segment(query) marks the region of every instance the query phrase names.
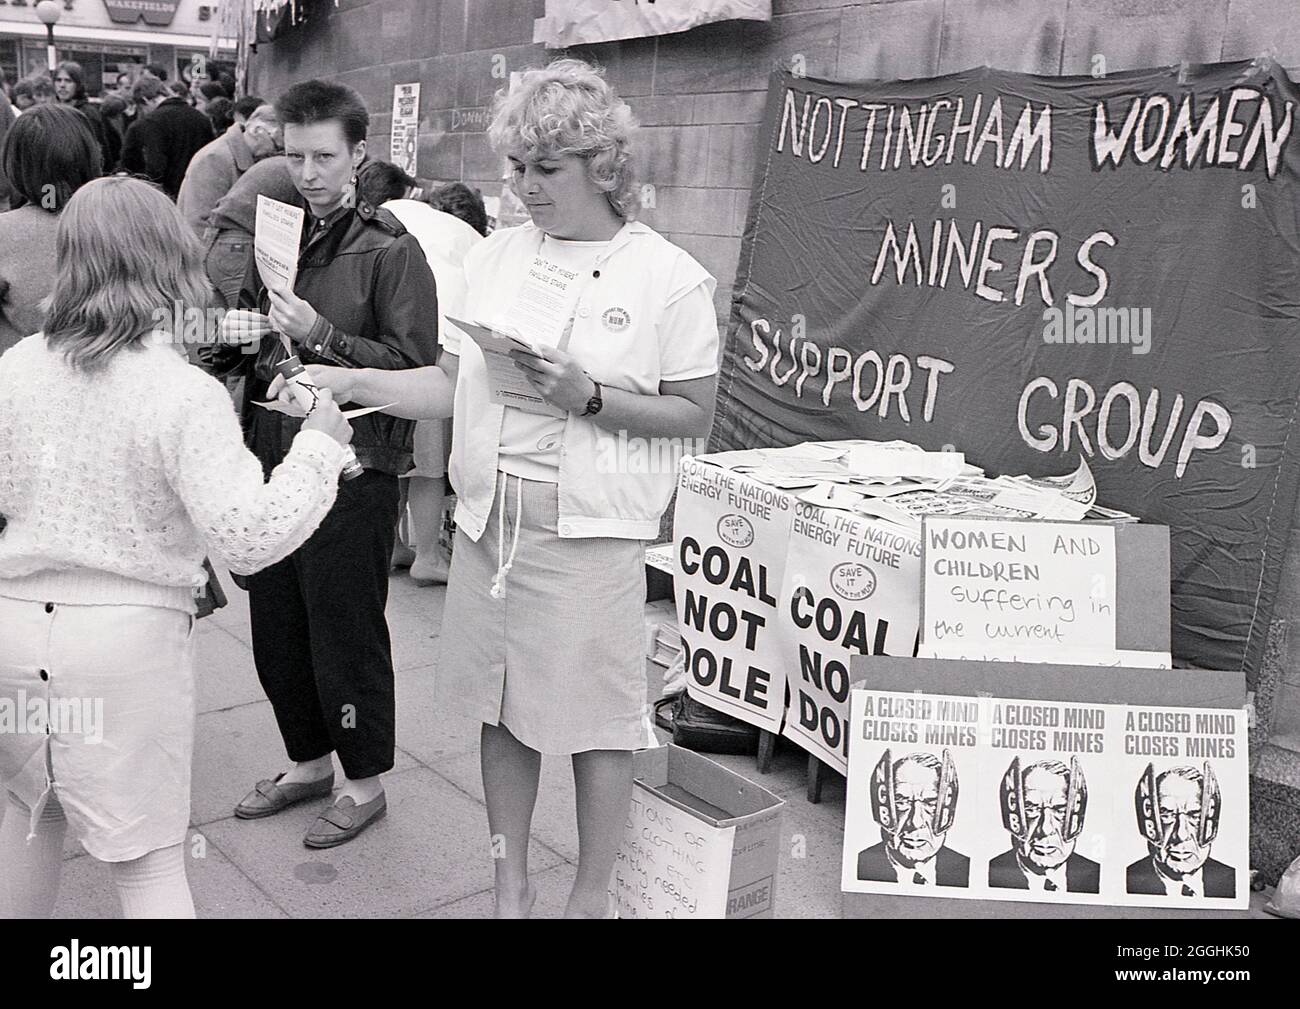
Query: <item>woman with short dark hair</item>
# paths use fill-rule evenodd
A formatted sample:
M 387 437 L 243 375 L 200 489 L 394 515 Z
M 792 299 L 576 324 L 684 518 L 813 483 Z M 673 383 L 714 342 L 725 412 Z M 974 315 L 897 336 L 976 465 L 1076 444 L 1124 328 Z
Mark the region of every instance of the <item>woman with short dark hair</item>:
M 19 117 L 7 133 L 0 161 L 0 169 L 11 190 L 11 200 L 18 208 L 0 215 L 0 353 L 42 327 L 41 301 L 49 294 L 56 268 L 55 237 L 60 211 L 78 188 L 101 174 L 101 151 L 84 117 L 70 107 L 50 104 L 33 107 Z
M 291 766 L 276 777 L 260 780 L 234 810 L 243 820 L 269 816 L 307 800 L 330 797 L 335 777 L 332 755 L 337 754 L 345 779 L 338 795 L 303 839 L 306 847 L 323 848 L 345 844 L 387 812 L 381 775 L 392 769 L 395 753 L 394 672 L 385 609 L 399 498 L 398 478 L 412 468 L 414 424 L 379 412 L 356 419 L 353 447 L 363 472 L 345 486 L 318 533 L 284 561 L 248 579 L 254 662 L 277 720 Z M 406 369 L 435 363 L 439 313 L 434 278 L 418 243 L 390 212 L 367 203 L 357 175 L 365 158 L 369 116 L 359 95 L 348 86 L 314 79 L 293 86 L 275 104 L 284 132 L 285 164 L 304 212 L 294 286 L 266 285 L 255 269 L 248 270 L 237 309 L 224 316 L 227 344 L 215 347 L 211 363 L 218 373 L 242 372 L 247 377 L 244 414 L 248 441 L 268 469 L 279 462 L 297 421 L 251 405 L 265 398 L 276 367 L 288 357 L 282 337 L 304 364 L 327 363 L 349 368 Z

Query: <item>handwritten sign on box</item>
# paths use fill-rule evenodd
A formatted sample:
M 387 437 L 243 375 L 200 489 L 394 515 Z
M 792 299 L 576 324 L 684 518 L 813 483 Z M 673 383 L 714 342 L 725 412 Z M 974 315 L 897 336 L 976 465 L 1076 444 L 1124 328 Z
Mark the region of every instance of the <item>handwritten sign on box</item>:
M 717 827 L 689 814 L 638 781 L 634 786 L 624 838 L 616 857 L 612 883 L 620 918 L 699 918 L 720 919 L 726 917 L 728 888 L 736 826 Z
M 929 645 L 950 644 L 994 650 L 1035 645 L 1113 649 L 1116 645 L 1116 588 L 1115 527 L 1069 522 L 1013 521 L 925 517 L 922 532 L 922 641 Z

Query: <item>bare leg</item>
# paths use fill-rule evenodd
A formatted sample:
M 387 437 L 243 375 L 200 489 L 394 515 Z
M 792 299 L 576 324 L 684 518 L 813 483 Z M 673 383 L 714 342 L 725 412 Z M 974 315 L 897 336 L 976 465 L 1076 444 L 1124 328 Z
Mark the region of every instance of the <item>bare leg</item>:
M 443 478 L 413 476 L 406 479 L 409 486 L 408 517 L 410 538 L 408 542 L 415 552 L 415 561 L 411 567 L 411 577 L 418 581 L 446 583 L 450 566 L 439 545 L 439 535 L 442 525 L 446 499 L 443 492 Z
M 495 872 L 496 918 L 528 918 L 535 895 L 528 881 L 527 861 L 531 822 L 536 800 L 541 764 L 541 754 L 518 741 L 506 727 L 483 724 L 481 735 L 481 764 Z
M 36 836 L 27 842 L 31 812 L 12 798 L 8 798 L 8 808 L 0 828 L 0 918 L 49 918 L 56 901 L 60 882 L 62 849 L 67 823 L 57 799 L 51 795 L 37 825 Z
M 603 918 L 607 916 L 609 883 L 618 847 L 623 837 L 630 805 L 633 775 L 632 751 L 593 750 L 574 754 L 572 758 L 576 793 L 579 842 L 579 869 L 565 912 L 566 918 Z

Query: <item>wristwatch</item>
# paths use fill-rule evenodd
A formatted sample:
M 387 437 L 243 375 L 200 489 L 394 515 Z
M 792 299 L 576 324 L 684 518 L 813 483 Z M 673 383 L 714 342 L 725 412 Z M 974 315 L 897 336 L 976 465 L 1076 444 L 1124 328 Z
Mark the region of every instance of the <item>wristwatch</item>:
M 586 407 L 580 416 L 592 416 L 599 413 L 603 406 L 603 401 L 601 387 L 600 383 L 593 379 L 592 380 L 595 387 L 594 392 L 587 402 Z

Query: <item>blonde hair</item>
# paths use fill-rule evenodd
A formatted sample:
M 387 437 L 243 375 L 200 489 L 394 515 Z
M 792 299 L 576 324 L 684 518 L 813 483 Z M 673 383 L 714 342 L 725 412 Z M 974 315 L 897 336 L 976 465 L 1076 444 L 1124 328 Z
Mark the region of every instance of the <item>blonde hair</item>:
M 57 267 L 52 292 L 46 302 L 45 338 L 51 348 L 62 348 L 70 365 L 87 372 L 102 368 L 122 349 L 139 346 L 159 325 L 159 318 L 172 319 L 173 305 L 204 307 L 210 301 L 210 288 L 204 268 L 201 245 L 170 199 L 153 185 L 132 178 L 110 177 L 92 181 L 79 188 L 61 212 L 56 238 Z
M 573 154 L 586 158 L 589 180 L 605 193 L 616 214 L 625 219 L 633 219 L 639 203 L 631 161 L 631 139 L 637 125 L 628 105 L 619 99 L 604 79 L 603 71 L 578 59 L 559 59 L 544 68 L 524 71 L 518 84 L 508 92 L 498 92 L 494 104 L 494 117 L 488 131 L 490 142 L 499 151 L 522 149 L 529 158 L 537 160 Z

